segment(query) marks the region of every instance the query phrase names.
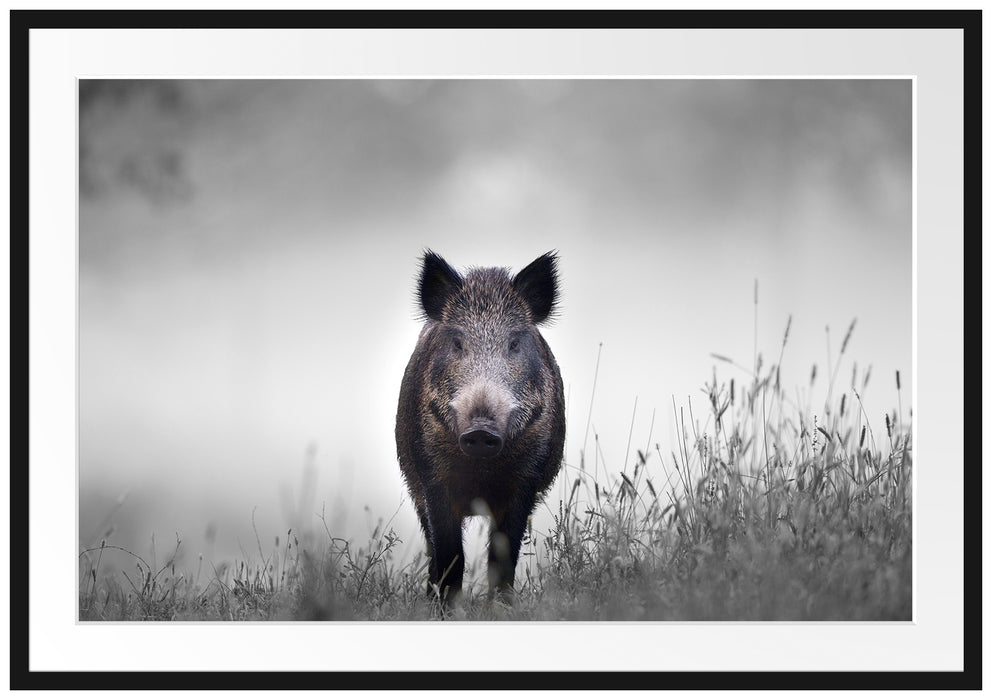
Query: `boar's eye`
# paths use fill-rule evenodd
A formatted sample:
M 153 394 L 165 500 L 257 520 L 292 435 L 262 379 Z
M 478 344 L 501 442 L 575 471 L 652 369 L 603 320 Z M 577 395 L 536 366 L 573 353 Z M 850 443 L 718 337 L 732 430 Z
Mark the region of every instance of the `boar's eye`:
M 462 339 L 456 337 L 452 339 L 453 348 L 457 351 L 463 351 Z
M 514 338 L 516 339 L 511 340 L 509 346 L 509 350 L 512 351 L 517 351 L 519 348 L 519 339 Z

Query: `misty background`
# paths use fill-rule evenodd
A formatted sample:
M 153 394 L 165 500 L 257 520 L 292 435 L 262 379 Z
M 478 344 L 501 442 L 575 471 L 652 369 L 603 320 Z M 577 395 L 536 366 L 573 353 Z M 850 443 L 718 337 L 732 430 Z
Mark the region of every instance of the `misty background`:
M 424 546 L 396 461 L 393 430 L 400 380 L 420 329 L 413 293 L 421 252 L 429 246 L 457 267 L 499 265 L 517 271 L 546 250 L 559 250 L 562 290 L 559 320 L 542 331 L 560 363 L 568 402 L 567 466 L 547 499 L 550 505 L 572 483 L 584 443 L 588 467 L 598 436 L 601 473 L 618 474 L 637 449 L 675 450 L 674 404 L 705 414 L 704 382 L 747 381 L 746 372 L 711 356 L 714 352 L 750 369 L 756 341 L 766 367 L 777 361 L 788 317 L 792 319 L 780 380 L 815 408 L 826 396 L 828 370 L 853 319 L 858 318 L 834 390 L 847 391 L 855 362 L 860 376 L 872 366 L 863 404 L 876 434 L 897 402 L 895 371 L 901 371 L 903 408 L 908 413 L 912 387 L 912 84 L 907 80 L 536 80 L 193 80 L 171 81 L 87 80 L 79 82 L 79 547 L 107 540 L 145 555 L 153 544 L 162 562 L 182 536 L 180 567 L 256 553 L 255 528 L 267 553 L 288 528 L 322 530 L 321 511 L 332 535 L 364 541 L 380 518 L 396 530 L 410 556 Z

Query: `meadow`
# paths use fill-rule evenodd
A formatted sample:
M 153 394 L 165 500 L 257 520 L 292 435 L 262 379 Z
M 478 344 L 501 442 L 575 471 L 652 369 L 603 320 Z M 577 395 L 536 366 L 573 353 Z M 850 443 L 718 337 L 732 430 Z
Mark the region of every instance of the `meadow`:
M 455 607 L 443 609 L 427 587 L 427 563 L 423 551 L 404 561 L 397 554 L 400 539 L 387 520 L 380 519 L 365 541 L 345 540 L 330 532 L 324 512 L 314 514 L 315 527 L 303 532 L 256 533 L 255 548 L 231 562 L 215 563 L 199 559 L 194 570 L 178 570 L 175 561 L 182 547 L 180 534 L 164 560 L 118 547 L 109 539 L 81 551 L 79 561 L 79 616 L 82 621 L 255 620 L 771 620 L 910 620 L 912 616 L 912 409 L 904 417 L 901 375 L 885 378 L 881 391 L 892 392 L 895 409 L 881 416 L 867 416 L 860 401 L 871 379 L 871 366 L 838 375 L 854 326 L 849 327 L 836 357 L 810 369 L 808 386 L 787 390 L 779 381 L 791 320 L 770 364 L 756 350 L 749 368 L 716 354 L 713 376 L 704 382 L 698 399 L 674 406 L 676 444 L 666 451 L 651 438 L 607 459 L 588 424 L 568 428 L 584 440 L 578 464 L 566 463 L 559 475 L 566 497 L 549 496 L 539 508 L 550 509 L 552 525 L 542 531 L 529 527 L 518 564 L 514 600 L 493 599 L 484 592 L 469 591 Z M 718 377 L 723 369 L 740 380 Z M 465 576 L 477 574 L 470 560 Z

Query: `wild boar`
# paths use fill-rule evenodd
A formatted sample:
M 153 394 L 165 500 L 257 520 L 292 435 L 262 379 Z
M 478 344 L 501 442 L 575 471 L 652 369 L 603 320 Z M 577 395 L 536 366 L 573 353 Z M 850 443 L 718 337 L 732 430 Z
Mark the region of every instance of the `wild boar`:
M 505 268 L 472 268 L 461 276 L 441 257 L 429 250 L 424 252 L 417 293 L 425 322 L 401 383 L 395 432 L 399 464 L 426 538 L 429 560 L 429 580 L 447 602 L 461 590 L 464 570 L 462 520 L 481 511 L 491 515 L 487 574 L 491 590 L 511 595 L 515 569 L 528 518 L 554 480 L 562 464 L 565 433 L 564 391 L 560 371 L 551 350 L 537 327 L 554 318 L 559 294 L 557 255 L 543 254 L 514 276 Z

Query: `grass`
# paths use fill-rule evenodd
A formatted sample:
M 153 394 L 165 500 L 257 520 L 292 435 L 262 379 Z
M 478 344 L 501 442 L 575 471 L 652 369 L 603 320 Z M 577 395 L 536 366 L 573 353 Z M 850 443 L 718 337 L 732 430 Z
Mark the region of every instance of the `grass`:
M 455 608 L 444 611 L 427 592 L 424 553 L 400 562 L 396 532 L 381 519 L 365 542 L 357 543 L 333 536 L 321 511 L 311 532 L 288 532 L 266 551 L 256 531 L 257 552 L 218 568 L 199 559 L 196 572 L 176 572 L 174 562 L 182 544 L 178 534 L 172 556 L 161 567 L 105 541 L 80 554 L 79 610 L 81 620 L 607 620 L 910 620 L 912 615 L 912 425 L 902 414 L 901 379 L 896 372 L 895 387 L 899 409 L 872 424 L 860 403 L 871 374 L 854 368 L 848 389 L 835 396 L 841 361 L 854 328 L 851 323 L 836 359 L 827 358 L 827 400 L 817 412 L 797 392 L 791 397 L 778 382 L 789 329 L 787 324 L 777 362 L 767 367 L 756 351 L 750 370 L 718 354 L 713 358 L 747 380 L 720 382 L 716 375 L 704 385 L 704 405 L 675 405 L 677 443 L 665 453 L 658 443 L 625 454 L 624 470 L 609 477 L 587 471 L 584 452 L 578 465 L 566 465 L 559 477 L 568 485 L 568 496 L 543 505 L 554 513 L 547 531 L 527 530 L 518 567 L 514 604 L 470 594 Z M 109 551 L 127 558 L 132 570 L 113 571 L 103 563 Z M 818 381 L 815 365 L 809 375 L 810 388 Z M 593 455 L 602 455 L 597 437 Z

